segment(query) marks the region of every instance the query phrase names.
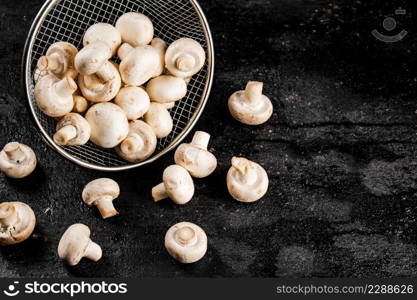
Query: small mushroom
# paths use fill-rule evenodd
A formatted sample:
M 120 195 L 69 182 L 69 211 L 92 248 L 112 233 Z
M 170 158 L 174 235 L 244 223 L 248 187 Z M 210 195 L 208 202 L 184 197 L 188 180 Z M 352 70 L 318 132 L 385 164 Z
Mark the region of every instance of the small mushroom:
M 155 134 L 150 126 L 144 122 L 139 120 L 129 122 L 130 131 L 128 136 L 116 149 L 117 153 L 124 159 L 130 162 L 139 162 L 144 160 L 151 156 L 155 151 L 157 144 L 157 139 Z
M 89 104 L 87 100 L 83 97 L 78 95 L 74 95 L 73 98 L 74 105 L 72 111 L 73 112 L 82 114 L 86 112 L 88 108 Z
M 85 186 L 82 193 L 82 198 L 85 203 L 90 206 L 92 205 L 96 205 L 103 219 L 106 219 L 115 216 L 119 214 L 115 208 L 114 209 L 113 200 L 119 196 L 120 192 L 119 185 L 114 180 L 107 178 L 101 178 L 92 181 Z
M 91 128 L 91 135 L 90 140 L 94 143 L 104 148 L 113 148 L 120 144 L 127 136 L 129 132 L 129 124 L 126 115 L 120 107 L 112 103 L 100 103 L 92 106 L 87 112 L 85 117 Z
M 110 47 L 112 55 L 115 55 L 119 46 L 121 45 L 121 35 L 119 31 L 115 27 L 110 24 L 104 23 L 98 23 L 91 26 L 85 33 L 83 40 L 83 45 L 86 46 L 93 44 L 98 41 L 104 42 Z
M 267 173 L 260 165 L 245 158 L 232 157 L 232 166 L 229 170 L 227 176 L 227 187 L 232 197 L 239 201 L 248 203 L 257 201 L 265 195 L 267 191 L 269 182 Z
M 151 102 L 148 112 L 144 116 L 144 120 L 153 130 L 158 138 L 163 138 L 168 136 L 171 132 L 173 128 L 173 121 L 171 116 L 166 108 L 162 104 Z
M 11 245 L 23 242 L 31 236 L 35 227 L 36 221 L 35 215 L 33 211 L 27 204 L 20 202 L 4 202 L 0 204 L 0 246 Z
M 269 98 L 262 94 L 263 86 L 263 82 L 256 82 L 250 81 L 247 85 L 245 90 L 236 92 L 229 98 L 228 105 L 231 115 L 237 120 L 242 123 L 249 125 L 259 125 L 264 123 L 269 120 L 273 112 L 273 107 L 271 102 Z
M 87 258 L 95 262 L 101 259 L 102 255 L 102 250 L 100 246 L 92 241 L 90 238 L 91 233 L 89 228 L 85 225 L 81 224 L 74 224 L 69 227 L 65 232 L 61 238 L 58 247 L 58 254 L 61 259 L 66 261 L 69 266 L 74 266 L 78 264 L 83 257 Z
M 203 258 L 206 253 L 207 249 L 207 237 L 203 229 L 195 224 L 187 222 L 181 222 L 171 227 L 167 232 L 165 236 L 165 246 L 169 254 L 175 259 L 182 263 L 193 263 L 198 261 Z
M 166 51 L 165 56 L 165 63 L 166 67 L 171 74 L 177 77 L 185 78 L 190 77 L 194 75 L 200 71 L 203 67 L 205 63 L 206 55 L 204 50 L 200 44 L 196 41 L 192 39 L 188 38 L 182 38 L 177 40 L 170 45 Z
M 78 72 L 83 75 L 90 75 L 98 72 L 103 66 L 112 56 L 112 50 L 111 46 L 106 43 L 102 41 L 96 41 L 96 42 L 89 44 L 79 51 L 75 58 L 75 67 Z
M 217 165 L 217 160 L 215 156 L 207 150 L 208 145 L 210 136 L 207 132 L 197 131 L 194 136 L 192 142 L 189 144 L 184 143 L 179 146 L 175 153 L 175 163 L 183 167 L 188 170 L 193 177 L 199 178 L 203 178 L 208 176 L 216 169 Z
M 121 78 L 116 65 L 109 61 L 107 61 L 97 73 L 89 75 L 79 75 L 78 81 L 79 87 L 84 97 L 88 100 L 92 102 L 107 102 L 113 99 L 117 94 L 120 90 L 121 86 Z
M 86 144 L 89 141 L 91 133 L 91 129 L 89 124 L 85 118 L 80 115 L 76 113 L 69 113 L 62 118 L 58 123 L 56 127 L 56 132 L 53 137 L 55 143 L 59 145 L 78 146 Z
M 73 45 L 69 43 L 65 42 L 56 42 L 49 47 L 47 51 L 45 56 L 40 57 L 37 66 L 40 71 L 47 71 L 51 74 L 55 75 L 61 79 L 67 75 L 68 75 L 74 78 L 76 77 L 78 72 L 75 70 L 74 63 L 74 59 L 78 52 L 77 48 Z
M 152 196 L 155 202 L 168 198 L 169 198 L 175 203 L 181 205 L 188 203 L 194 195 L 194 184 L 192 179 L 190 175 L 187 170 L 180 166 L 176 165 L 170 165 L 163 173 L 163 182 L 156 186 L 152 190 Z
M 132 12 L 123 14 L 116 22 L 116 27 L 121 34 L 123 42 L 128 43 L 134 47 L 143 46 L 149 44 L 153 38 L 154 34 L 154 28 L 151 20 L 146 16 L 140 13 Z
M 151 100 L 160 103 L 165 103 L 174 102 L 179 100 L 185 97 L 187 92 L 187 85 L 183 79 L 181 78 L 168 75 L 161 75 L 149 81 L 147 85 L 146 90 Z
M 57 78 L 55 75 L 50 74 L 43 77 L 36 83 L 35 88 L 34 95 L 38 106 L 41 111 L 47 115 L 51 117 L 61 117 L 67 114 L 72 111 L 74 103 L 73 100 L 73 94 L 77 89 L 77 85 L 71 76 L 67 76 L 62 79 Z
M 144 89 L 140 87 L 123 87 L 119 92 L 116 97 L 114 102 L 126 113 L 128 120 L 136 120 L 142 117 L 149 109 L 150 104 L 150 100 L 148 95 Z
M 0 170 L 5 173 L 7 177 L 18 179 L 26 177 L 32 173 L 36 167 L 37 163 L 37 159 L 35 154 L 33 150 L 29 147 L 23 144 L 16 142 L 7 143 L 0 153 Z

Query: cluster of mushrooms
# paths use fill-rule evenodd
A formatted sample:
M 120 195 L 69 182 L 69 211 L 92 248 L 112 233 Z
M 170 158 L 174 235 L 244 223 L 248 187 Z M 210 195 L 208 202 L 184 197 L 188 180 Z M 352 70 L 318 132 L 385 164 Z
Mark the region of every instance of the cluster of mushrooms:
M 55 142 L 62 145 L 82 145 L 89 140 L 105 148 L 115 147 L 120 156 L 129 161 L 140 161 L 151 155 L 155 149 L 156 139 L 168 135 L 172 127 L 172 121 L 165 123 L 169 116 L 167 109 L 186 95 L 188 79 L 202 68 L 205 58 L 205 52 L 198 43 L 190 39 L 181 39 L 171 44 L 167 50 L 164 41 L 153 37 L 153 23 L 144 15 L 137 13 L 128 13 L 119 18 L 115 28 L 108 24 L 94 24 L 84 35 L 84 47 L 79 53 L 73 45 L 62 42 L 51 45 L 46 56 L 39 60 L 38 68 L 49 72 L 37 82 L 35 93 L 39 108 L 47 115 L 60 118 L 54 138 Z M 208 149 L 210 134 L 198 130 L 190 143 L 183 143 L 177 149 L 174 155 L 175 164 L 166 168 L 162 176 L 163 182 L 152 188 L 151 195 L 155 202 L 168 198 L 178 205 L 184 205 L 192 199 L 195 190 L 193 178 L 205 178 L 214 172 L 217 166 L 217 159 Z M 261 165 L 242 157 L 233 157 L 227 176 L 227 187 L 231 196 L 238 201 L 248 203 L 258 201 L 267 193 L 269 182 L 268 175 Z M 207 251 L 207 237 L 203 229 L 194 223 L 181 222 L 170 227 L 165 236 L 165 248 L 172 257 L 182 263 L 193 263 L 201 259 Z M 272 103 L 263 93 L 263 83 L 250 81 L 244 90 L 236 92 L 229 98 L 228 105 L 231 115 L 238 121 L 247 125 L 260 125 L 269 120 L 273 111 Z M 0 245 L 10 245 L 22 242 L 31 236 L 36 224 L 35 214 L 28 205 L 20 202 L 2 202 L 0 206 Z M 74 224 L 65 231 L 59 242 L 58 255 L 71 266 L 77 265 L 83 257 L 97 262 L 102 256 L 102 248 L 90 239 L 90 228 L 82 224 Z M 6 144 L 0 154 L 0 169 L 6 176 L 19 179 L 28 176 L 35 170 L 37 163 L 36 155 L 29 146 L 16 142 Z M 120 188 L 117 182 L 108 178 L 100 178 L 90 182 L 84 187 L 81 197 L 85 204 L 97 207 L 104 220 L 119 214 L 112 202 L 120 195 Z M 109 60 L 116 52 L 121 60 L 120 66 Z M 83 96 L 73 94 L 78 87 L 73 79 L 78 75 L 78 86 Z M 146 89 L 139 87 L 147 82 Z M 121 88 L 122 81 L 126 86 Z
M 49 47 L 45 55 L 38 60 L 38 74 L 42 74 L 36 82 L 34 94 L 37 105 L 42 112 L 48 116 L 57 118 L 56 132 L 53 137 L 55 143 L 64 146 L 81 146 L 90 141 L 103 148 L 114 148 L 120 157 L 129 162 L 137 163 L 150 157 L 156 150 L 157 140 L 168 136 L 173 128 L 173 120 L 168 110 L 187 95 L 187 85 L 193 76 L 203 68 L 206 58 L 205 49 L 196 41 L 189 38 L 181 38 L 168 45 L 162 39 L 154 37 L 154 28 L 150 19 L 144 15 L 132 11 L 121 16 L 114 26 L 106 23 L 98 23 L 91 26 L 85 33 L 83 40 L 84 47 L 79 52 L 74 45 L 67 42 L 56 42 Z M 111 59 L 116 56 L 120 61 L 120 65 Z

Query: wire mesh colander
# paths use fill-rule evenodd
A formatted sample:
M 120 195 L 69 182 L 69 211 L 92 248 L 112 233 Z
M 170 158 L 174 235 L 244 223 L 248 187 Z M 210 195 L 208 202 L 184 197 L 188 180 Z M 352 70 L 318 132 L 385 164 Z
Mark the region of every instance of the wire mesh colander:
M 33 23 L 26 42 L 24 57 L 24 69 L 26 90 L 31 111 L 45 141 L 54 149 L 68 159 L 84 167 L 105 171 L 120 171 L 140 166 L 154 161 L 177 146 L 190 131 L 200 116 L 208 98 L 212 83 L 214 65 L 213 44 L 210 30 L 205 17 L 198 3 L 192 0 L 48 0 L 40 10 Z M 63 147 L 55 144 L 52 137 L 55 132 L 55 120 L 43 114 L 36 105 L 34 97 L 34 85 L 41 74 L 36 69 L 37 61 L 46 51 L 51 44 L 58 41 L 68 41 L 81 50 L 83 34 L 91 25 L 100 22 L 114 24 L 121 15 L 131 11 L 140 12 L 150 17 L 154 24 L 155 30 L 155 36 L 161 38 L 169 44 L 181 37 L 187 37 L 192 38 L 201 43 L 207 54 L 206 64 L 198 74 L 194 75 L 188 86 L 188 92 L 185 98 L 178 102 L 170 111 L 174 124 L 173 130 L 168 137 L 158 140 L 157 152 L 150 158 L 140 163 L 135 164 L 129 163 L 120 158 L 113 149 L 103 149 L 89 142 L 86 146 L 79 146 Z

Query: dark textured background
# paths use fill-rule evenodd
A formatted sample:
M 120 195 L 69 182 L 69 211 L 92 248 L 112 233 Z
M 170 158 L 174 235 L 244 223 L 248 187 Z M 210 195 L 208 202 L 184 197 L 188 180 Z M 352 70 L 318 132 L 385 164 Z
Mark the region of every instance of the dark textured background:
M 166 277 L 227 277 L 326 276 L 330 277 L 399 276 L 417 275 L 417 207 L 415 195 L 417 191 L 415 110 L 417 79 L 417 37 L 416 14 L 411 1 L 401 3 L 408 11 L 407 16 L 397 18 L 401 27 L 410 31 L 404 41 L 390 45 L 375 40 L 369 33 L 376 28 L 383 32 L 381 23 L 385 15 L 392 14 L 401 1 L 295 0 L 244 1 L 200 0 L 209 20 L 215 41 L 216 61 L 215 81 L 208 105 L 196 128 L 213 134 L 211 146 L 219 161 L 219 168 L 210 178 L 196 181 L 196 195 L 188 205 L 180 207 L 166 201 L 156 204 L 150 198 L 150 187 L 160 182 L 162 170 L 173 161 L 171 153 L 150 166 L 123 173 L 107 174 L 86 170 L 65 160 L 46 146 L 39 136 L 29 114 L 21 82 L 21 56 L 27 32 L 42 1 L 0 0 L 0 145 L 15 139 L 32 146 L 38 155 L 39 167 L 34 175 L 23 181 L 10 180 L 0 175 L 0 201 L 21 201 L 31 204 L 37 216 L 36 238 L 19 245 L 0 249 L 0 276 L 5 276 Z M 257 203 L 246 205 L 233 201 L 226 191 L 225 177 L 232 155 L 245 156 L 262 164 L 269 174 L 271 183 L 267 196 Z M 243 126 L 232 119 L 227 110 L 227 98 L 234 91 L 243 88 L 247 80 L 265 81 L 265 92 L 274 101 L 275 113 L 266 125 L 254 128 Z M 192 265 L 181 265 L 169 257 L 163 246 L 164 233 L 172 224 L 184 220 L 195 222 L 204 228 L 209 238 L 209 250 L 204 260 Z M 85 261 L 75 268 L 65 267 L 56 255 L 57 241 L 65 229 L 77 221 L 92 227 L 93 239 L 103 247 L 104 257 L 98 264 Z M 122 194 L 115 204 L 122 215 L 102 222 L 96 209 L 88 207 L 80 200 L 82 188 L 88 181 L 106 175 L 120 182 Z

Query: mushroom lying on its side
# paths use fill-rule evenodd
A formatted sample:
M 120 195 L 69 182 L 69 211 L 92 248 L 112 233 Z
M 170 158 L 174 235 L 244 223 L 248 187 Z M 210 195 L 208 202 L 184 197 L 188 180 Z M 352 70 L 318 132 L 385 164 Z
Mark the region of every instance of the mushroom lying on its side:
M 4 202 L 0 204 L 0 246 L 13 245 L 22 242 L 28 238 L 32 233 L 35 227 L 36 221 L 35 215 L 33 211 L 27 204 L 20 202 Z
M 168 75 L 162 75 L 150 80 L 147 85 L 146 90 L 151 100 L 160 103 L 168 103 L 177 101 L 185 97 L 187 92 L 187 85 L 183 79 L 181 78 Z
M 119 46 L 121 45 L 121 35 L 119 31 L 115 27 L 110 24 L 104 23 L 97 23 L 88 28 L 88 29 L 85 33 L 83 40 L 83 45 L 86 46 L 93 44 L 98 41 L 106 43 L 110 47 L 112 55 L 115 55 Z
M 203 258 L 207 250 L 207 236 L 202 228 L 192 223 L 186 222 L 181 222 L 171 227 L 167 232 L 165 236 L 165 246 L 169 254 L 175 259 L 182 263 L 193 263 Z
M 76 77 L 78 73 L 75 69 L 74 64 L 74 59 L 78 52 L 77 48 L 73 45 L 69 43 L 65 42 L 56 42 L 49 47 L 47 51 L 45 56 L 40 57 L 37 66 L 40 71 L 47 71 L 52 74 L 60 78 L 60 79 L 68 75 L 74 78 Z
M 0 153 L 0 170 L 5 173 L 5 175 L 11 178 L 17 178 L 15 179 L 23 178 L 31 174 L 34 170 L 36 168 L 37 162 L 36 156 L 33 150 L 29 147 L 23 144 L 16 142 L 7 143 Z
M 78 72 L 83 75 L 90 75 L 95 73 L 99 71 L 103 66 L 112 56 L 112 50 L 111 46 L 106 43 L 102 41 L 97 41 L 93 43 L 86 46 L 78 52 L 76 56 L 74 61 L 75 67 Z
M 148 95 L 144 89 L 140 87 L 123 87 L 119 92 L 116 97 L 114 101 L 126 114 L 128 120 L 136 120 L 142 117 L 149 109 L 150 104 L 150 100 Z
M 116 27 L 121 34 L 122 39 L 124 43 L 128 43 L 134 47 L 144 46 L 149 44 L 153 38 L 154 34 L 154 28 L 151 20 L 146 16 L 140 13 L 132 12 L 123 14 L 116 22 Z
M 93 242 L 90 238 L 91 233 L 89 228 L 85 225 L 81 224 L 74 224 L 67 229 L 61 238 L 58 247 L 58 254 L 61 259 L 66 261 L 69 266 L 74 266 L 78 264 L 83 257 L 85 257 L 95 262 L 101 259 L 102 255 L 102 250 L 100 246 Z
M 59 145 L 79 146 L 87 143 L 90 138 L 91 130 L 89 123 L 80 115 L 76 113 L 69 113 L 62 118 L 58 123 L 56 127 L 56 132 L 53 137 L 54 141 Z
M 173 128 L 173 121 L 171 116 L 167 109 L 163 105 L 159 103 L 151 102 L 148 112 L 144 116 L 144 120 L 153 130 L 158 138 L 163 138 L 168 136 L 171 132 Z
M 113 200 L 119 196 L 120 192 L 119 185 L 114 180 L 107 178 L 101 178 L 92 181 L 85 186 L 82 193 L 82 198 L 85 203 L 90 206 L 93 205 L 97 206 L 101 215 L 103 219 L 106 219 L 115 216 L 119 214 L 115 208 L 114 209 Z

